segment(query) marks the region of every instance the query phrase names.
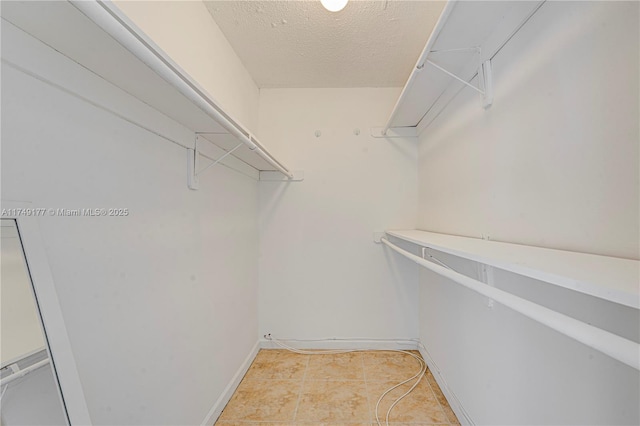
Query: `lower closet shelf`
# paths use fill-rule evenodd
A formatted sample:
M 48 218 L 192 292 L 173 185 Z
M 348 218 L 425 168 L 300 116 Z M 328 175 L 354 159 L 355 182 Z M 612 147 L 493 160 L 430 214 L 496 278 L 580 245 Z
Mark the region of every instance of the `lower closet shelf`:
M 484 240 L 416 230 L 387 230 L 387 235 L 412 243 L 481 263 L 501 269 L 633 308 L 640 309 L 640 293 L 639 289 L 640 271 L 640 261 L 530 246 Z

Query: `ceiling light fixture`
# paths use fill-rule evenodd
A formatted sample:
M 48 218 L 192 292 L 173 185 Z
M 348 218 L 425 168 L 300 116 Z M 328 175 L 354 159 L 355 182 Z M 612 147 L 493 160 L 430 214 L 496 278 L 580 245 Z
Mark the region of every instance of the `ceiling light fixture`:
M 341 10 L 345 7 L 348 2 L 348 0 L 321 0 L 322 5 L 329 11 L 333 12 L 337 12 Z

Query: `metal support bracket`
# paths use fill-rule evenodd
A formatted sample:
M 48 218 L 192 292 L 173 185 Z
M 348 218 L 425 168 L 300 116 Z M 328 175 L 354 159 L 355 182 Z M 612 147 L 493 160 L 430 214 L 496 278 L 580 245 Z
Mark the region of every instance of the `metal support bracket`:
M 201 170 L 200 170 L 194 173 L 198 176 L 211 167 L 219 163 L 239 148 L 244 145 L 243 141 L 236 146 L 232 149 L 224 154 L 213 162 L 211 163 Z
M 428 54 L 443 54 L 473 52 L 477 53 L 478 61 L 477 69 L 478 83 L 479 88 L 475 86 L 468 81 L 443 67 L 427 57 L 425 57 L 424 61 L 415 67 L 414 72 L 423 70 L 426 63 L 456 80 L 478 92 L 481 95 L 482 107 L 487 110 L 493 103 L 493 88 L 491 64 L 490 58 L 482 62 L 482 49 L 478 46 L 473 47 L 467 47 L 437 50 L 430 50 Z M 415 127 L 399 127 L 393 128 L 389 127 L 395 115 L 398 106 L 397 104 L 385 128 L 371 128 L 371 136 L 378 138 L 388 138 L 412 136 L 406 133 L 409 131 L 417 134 L 422 130 L 419 125 Z M 401 95 L 401 100 L 407 88 L 406 86 Z M 414 73 L 412 73 L 409 82 L 413 79 Z
M 199 189 L 199 175 L 201 174 L 213 166 L 221 162 L 244 144 L 242 141 L 236 146 L 202 169 L 198 170 L 199 161 L 198 138 L 196 134 L 194 149 L 187 149 L 187 161 L 188 185 L 189 189 L 194 190 Z
M 197 166 L 198 168 L 198 153 L 196 149 L 187 149 L 187 178 L 188 188 L 192 190 L 199 190 L 199 180 L 196 171 Z
M 492 69 L 491 60 L 487 60 L 482 63 L 478 73 L 479 80 L 482 84 L 483 90 L 484 92 L 482 96 L 482 105 L 484 109 L 488 108 L 492 105 L 494 96 L 492 76 Z
M 198 146 L 198 134 L 196 134 L 194 148 L 187 149 L 187 184 L 189 189 L 194 190 L 199 190 L 199 179 L 200 175 L 210 168 L 220 163 L 232 154 L 246 143 L 240 141 L 236 146 L 219 157 L 200 170 L 199 164 L 201 155 Z M 299 182 L 304 180 L 304 171 L 296 171 L 289 173 L 291 176 L 284 174 L 283 172 L 274 170 L 275 171 L 259 171 L 259 181 Z M 250 145 L 248 148 L 254 150 L 258 147 L 254 144 L 252 149 Z
M 481 96 L 483 109 L 486 109 L 492 105 L 493 99 L 493 87 L 492 80 L 491 61 L 487 60 L 478 65 L 478 79 L 480 84 L 480 88 L 475 86 L 451 72 L 429 59 L 424 62 L 430 65 L 441 71 L 460 82 L 478 92 Z M 418 67 L 422 70 L 424 64 Z

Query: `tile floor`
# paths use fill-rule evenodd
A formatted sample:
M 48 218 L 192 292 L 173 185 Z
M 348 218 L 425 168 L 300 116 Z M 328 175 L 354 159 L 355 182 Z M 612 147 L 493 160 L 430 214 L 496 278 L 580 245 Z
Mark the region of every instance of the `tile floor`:
M 415 374 L 420 368 L 416 360 L 410 356 L 398 352 L 371 351 L 340 354 L 302 355 L 283 350 L 261 350 L 215 425 L 233 426 L 246 426 L 259 424 L 271 426 L 290 425 L 376 425 L 375 406 L 378 399 L 384 391 Z M 389 423 L 412 425 L 459 425 L 458 421 L 429 370 L 415 390 L 392 409 Z M 411 382 L 385 395 L 378 412 L 383 425 L 387 410 L 394 400 L 412 386 Z

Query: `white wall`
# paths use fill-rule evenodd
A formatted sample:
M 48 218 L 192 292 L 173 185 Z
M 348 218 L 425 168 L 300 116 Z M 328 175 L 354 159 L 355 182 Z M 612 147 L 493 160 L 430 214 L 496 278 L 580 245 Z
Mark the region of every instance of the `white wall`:
M 201 177 L 200 191 L 189 191 L 186 184 L 186 150 L 118 118 L 70 94 L 30 76 L 2 62 L 2 199 L 29 201 L 36 207 L 59 208 L 129 208 L 128 217 L 41 217 L 39 224 L 93 424 L 127 425 L 140 424 L 200 424 L 257 341 L 257 274 L 258 234 L 256 181 L 225 167 L 214 167 Z M 195 135 L 26 35 L 3 21 L 2 51 L 33 60 L 23 66 L 41 65 L 37 72 L 68 76 L 68 81 L 57 82 L 99 104 L 113 102 L 133 118 L 155 126 L 187 146 Z M 19 41 L 20 48 L 8 48 Z
M 179 65 L 217 100 L 227 113 L 254 132 L 257 127 L 259 90 L 252 78 L 209 13 L 203 2 L 198 0 L 158 1 L 136 1 L 118 0 L 114 3 Z
M 638 101 L 639 83 L 638 2 L 547 2 L 493 61 L 495 100 L 489 111 L 483 111 L 476 93 L 466 88 L 422 135 L 420 147 L 420 201 L 419 228 L 432 231 L 478 237 L 489 236 L 495 240 L 636 259 L 640 258 L 640 214 Z
M 433 231 L 479 237 L 483 235 L 498 240 L 638 259 L 639 234 L 638 27 L 639 10 L 637 2 L 547 2 L 493 60 L 495 100 L 490 110 L 483 111 L 475 94 L 465 89 L 420 137 L 420 193 L 419 228 Z M 446 381 L 475 424 L 639 424 L 639 378 L 638 372 L 498 305 L 490 310 L 485 299 L 425 270 L 420 276 L 420 336 Z M 543 304 L 556 305 L 555 296 L 542 285 L 507 274 L 497 274 L 498 286 L 510 286 Z M 637 328 L 625 322 L 638 323 L 638 312 L 624 312 L 603 322 L 639 339 Z M 594 315 L 604 318 L 612 311 L 594 308 Z
M 417 270 L 409 261 L 388 255 L 381 246 L 372 242 L 372 231 L 390 228 L 414 228 L 416 220 L 417 188 L 417 147 L 415 138 L 386 140 L 370 137 L 370 127 L 383 125 L 400 89 L 270 89 L 261 91 L 259 133 L 278 158 L 304 172 L 305 181 L 290 183 L 260 182 L 260 334 L 271 333 L 279 337 L 310 338 L 337 337 L 405 338 L 417 336 Z M 314 136 L 318 129 L 321 137 Z
M 640 423 L 640 378 L 638 371 L 564 336 L 497 303 L 490 309 L 487 299 L 423 268 L 420 274 L 420 337 L 443 378 L 475 425 L 631 425 Z M 498 288 L 513 285 L 532 286 L 530 281 L 511 276 L 509 282 L 497 281 Z M 545 293 L 544 288 L 536 292 L 537 303 L 552 304 L 555 293 Z M 457 270 L 461 267 L 448 259 L 447 264 Z M 592 316 L 596 319 L 604 314 L 594 309 Z M 637 312 L 628 317 L 637 324 L 638 316 Z

